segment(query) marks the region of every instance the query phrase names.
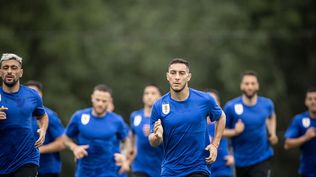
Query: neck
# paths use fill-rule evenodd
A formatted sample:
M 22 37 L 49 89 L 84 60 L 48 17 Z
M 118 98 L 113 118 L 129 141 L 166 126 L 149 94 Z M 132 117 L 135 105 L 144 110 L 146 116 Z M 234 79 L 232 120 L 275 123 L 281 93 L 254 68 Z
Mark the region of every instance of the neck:
M 92 113 L 92 115 L 96 117 L 104 117 L 105 116 L 107 112 L 106 111 L 100 114 L 98 114 L 93 108 Z
M 186 86 L 183 90 L 179 92 L 175 92 L 174 90 L 170 89 L 171 97 L 173 99 L 177 101 L 182 101 L 186 100 L 189 96 L 189 87 Z
M 2 87 L 3 91 L 7 93 L 13 93 L 18 92 L 20 88 L 20 84 L 19 81 L 14 85 L 15 86 L 9 87 L 5 84 L 3 82 Z
M 145 117 L 150 117 L 151 115 L 152 107 L 148 106 L 145 105 L 144 108 L 144 113 Z
M 314 111 L 309 111 L 310 118 L 315 119 L 316 119 L 316 111 L 312 112 Z
M 257 94 L 250 98 L 249 98 L 245 95 L 243 93 L 242 97 L 243 103 L 249 106 L 252 106 L 256 104 L 257 102 Z

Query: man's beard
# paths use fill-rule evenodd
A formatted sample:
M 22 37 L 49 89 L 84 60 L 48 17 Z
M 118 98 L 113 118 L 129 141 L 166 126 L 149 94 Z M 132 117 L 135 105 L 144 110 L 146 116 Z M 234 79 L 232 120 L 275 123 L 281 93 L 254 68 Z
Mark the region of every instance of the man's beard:
M 251 99 L 257 94 L 257 90 L 252 93 L 254 94 L 249 95 L 251 94 L 247 94 L 247 92 L 243 90 L 244 91 L 242 91 L 245 96 L 249 99 Z
M 186 86 L 186 83 L 183 87 L 177 90 L 176 90 L 171 87 L 170 87 L 174 92 L 178 93 L 182 91 L 183 91 Z
M 14 80 L 10 83 L 9 83 L 5 81 L 2 82 L 8 87 L 11 88 L 15 86 L 18 82 L 18 80 Z

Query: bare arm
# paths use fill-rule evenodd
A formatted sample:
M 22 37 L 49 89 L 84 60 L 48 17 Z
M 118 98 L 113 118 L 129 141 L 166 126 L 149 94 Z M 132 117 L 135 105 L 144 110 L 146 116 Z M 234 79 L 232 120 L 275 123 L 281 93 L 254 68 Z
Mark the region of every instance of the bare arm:
M 316 133 L 315 128 L 311 127 L 306 131 L 306 133 L 300 137 L 296 138 L 289 138 L 285 140 L 285 144 L 284 147 L 285 149 L 289 149 L 299 147 L 305 143 L 306 142 L 315 137 L 316 137 Z
M 226 122 L 226 117 L 224 111 L 218 121 L 216 121 L 216 125 L 215 128 L 216 126 L 215 134 L 212 144 L 213 144 L 217 147 L 218 147 L 224 131 Z
M 269 140 L 271 144 L 277 144 L 278 140 L 278 138 L 276 134 L 276 125 L 277 127 L 276 119 L 276 115 L 274 112 L 271 117 L 272 118 L 267 119 L 266 123 L 269 134 Z
M 41 146 L 44 142 L 45 141 L 45 137 L 48 126 L 48 117 L 46 113 L 45 114 L 39 117 L 37 117 L 37 120 L 39 128 L 37 131 L 39 135 L 39 137 L 35 144 L 36 148 L 37 147 Z
M 69 148 L 73 153 L 76 159 L 80 159 L 88 155 L 88 152 L 86 151 L 89 147 L 89 145 L 78 145 L 71 140 L 67 135 L 63 135 L 62 138 L 65 146 Z
M 236 123 L 234 128 L 232 129 L 225 128 L 224 133 L 223 131 L 223 136 L 231 138 L 229 137 L 232 137 L 237 136 L 241 134 L 244 130 L 245 126 L 241 119 L 239 119 Z
M 65 138 L 63 137 L 65 136 L 60 136 L 62 137 L 59 137 L 52 142 L 48 144 L 44 145 L 40 147 L 39 148 L 41 154 L 50 153 L 58 152 L 64 150 L 66 147 L 64 143 Z
M 211 144 L 206 147 L 205 150 L 209 150 L 210 152 L 210 156 L 205 159 L 207 163 L 211 163 L 215 162 L 215 161 L 217 157 L 217 149 L 220 143 L 221 138 L 225 127 L 226 121 L 226 117 L 224 112 L 222 112 L 221 116 L 216 122 L 216 126 L 215 135 L 213 140 Z

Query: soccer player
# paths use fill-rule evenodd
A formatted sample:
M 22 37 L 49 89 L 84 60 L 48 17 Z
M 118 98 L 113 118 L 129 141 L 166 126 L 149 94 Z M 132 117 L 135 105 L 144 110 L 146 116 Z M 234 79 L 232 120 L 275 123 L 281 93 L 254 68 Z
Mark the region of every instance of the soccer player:
M 37 92 L 20 84 L 20 79 L 23 75 L 22 62 L 22 58 L 14 54 L 8 53 L 10 54 L 3 54 L 0 61 L 0 73 L 2 80 L 2 86 L 0 90 L 0 148 L 1 146 L 0 155 L 0 176 L 11 177 L 35 177 L 37 174 L 37 170 L 39 163 L 39 152 L 38 147 L 42 145 L 45 139 L 45 136 L 48 124 L 48 118 L 45 112 L 41 98 Z M 37 141 L 34 136 L 32 125 L 33 116 L 36 116 L 38 121 L 39 127 L 38 131 L 39 135 Z
M 117 177 L 117 170 L 116 163 L 125 169 L 126 164 L 122 154 L 116 153 L 117 140 L 124 142 L 128 135 L 128 131 L 124 127 L 124 122 L 121 116 L 115 113 L 107 111 L 108 105 L 111 101 L 111 90 L 105 85 L 96 85 L 91 96 L 92 107 L 80 110 L 74 113 L 66 129 L 66 134 L 65 136 L 66 140 L 65 144 L 72 150 L 77 160 L 77 163 L 75 177 L 105 177 L 103 176 L 111 177 Z M 76 143 L 71 140 L 72 138 Z
M 136 111 L 131 114 L 130 119 L 130 126 L 132 131 L 131 134 L 131 150 L 129 154 L 131 155 L 130 160 L 132 163 L 132 177 L 160 177 L 161 169 L 161 159 L 162 153 L 161 148 L 156 148 L 152 147 L 149 143 L 148 136 L 150 132 L 150 117 L 153 105 L 156 100 L 160 98 L 160 90 L 156 85 L 150 84 L 144 87 L 143 98 L 144 108 Z
M 229 143 L 227 138 L 223 137 L 220 142 L 218 149 L 218 155 L 216 160 L 214 163 L 210 164 L 211 173 L 211 177 L 232 177 L 233 175 L 232 167 L 234 163 L 234 159 L 232 155 L 229 154 L 228 143 Z M 218 91 L 214 89 L 207 89 L 206 92 L 210 94 L 215 99 L 218 104 L 219 106 L 220 104 L 220 100 Z M 215 131 L 215 126 L 214 122 L 210 122 L 208 118 L 208 130 L 210 137 L 211 141 L 213 139 Z M 225 136 L 225 131 L 224 129 L 223 136 Z
M 308 109 L 307 111 L 302 113 L 295 116 L 291 125 L 286 132 L 285 137 L 286 138 L 285 143 L 285 149 L 287 149 L 299 147 L 301 151 L 300 165 L 299 172 L 303 177 L 316 177 L 316 153 L 315 149 L 316 145 L 316 88 L 309 88 L 306 93 L 305 104 Z
M 259 89 L 259 84 L 256 72 L 250 71 L 242 73 L 240 88 L 243 94 L 227 103 L 224 108 L 227 118 L 227 130 L 225 130 L 225 134 L 230 137 L 232 137 L 232 143 L 236 168 L 237 177 L 269 177 L 271 172 L 269 159 L 273 154 L 273 150 L 270 144 L 275 144 L 279 141 L 276 135 L 276 115 L 274 109 L 274 105 L 271 99 L 270 99 L 256 95 Z
M 61 172 L 61 161 L 59 151 L 61 151 L 65 149 L 65 147 L 63 141 L 62 136 L 64 133 L 64 128 L 60 120 L 54 111 L 46 107 L 45 106 L 45 110 L 48 116 L 49 120 L 49 122 L 47 132 L 45 137 L 45 141 L 43 145 L 39 147 L 40 153 L 40 164 L 38 172 L 38 177 L 58 177 Z M 25 85 L 37 91 L 42 98 L 43 95 L 43 91 L 42 93 L 43 88 L 42 84 L 38 81 L 30 80 Z M 38 128 L 38 127 L 37 123 L 34 118 L 33 124 L 33 128 L 36 132 Z
M 207 164 L 216 161 L 217 151 L 225 125 L 226 117 L 222 110 L 217 104 L 213 97 L 206 93 L 190 88 L 188 84 L 191 78 L 191 74 L 188 61 L 175 57 L 169 64 L 168 70 L 166 74 L 167 79 L 170 85 L 170 91 L 154 103 L 150 121 L 151 127 L 151 133 L 149 136 L 150 145 L 155 146 L 163 144 L 162 168 L 161 177 L 205 177 L 211 175 Z M 211 145 L 210 143 L 207 130 L 207 115 L 212 121 L 216 121 L 216 132 Z

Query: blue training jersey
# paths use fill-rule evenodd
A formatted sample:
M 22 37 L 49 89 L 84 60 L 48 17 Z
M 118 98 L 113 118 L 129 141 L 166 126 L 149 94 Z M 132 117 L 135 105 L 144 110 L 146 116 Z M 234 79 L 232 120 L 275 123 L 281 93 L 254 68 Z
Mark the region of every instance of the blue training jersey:
M 164 132 L 163 135 L 163 148 L 162 169 L 161 176 L 164 177 L 171 177 L 169 176 L 178 177 L 188 175 L 197 172 L 201 172 L 210 175 L 210 172 L 207 166 L 207 162 L 204 160 L 209 156 L 209 152 L 204 149 L 210 143 L 207 130 L 207 124 L 206 117 L 210 116 L 211 120 L 215 121 L 219 119 L 222 113 L 221 109 L 217 104 L 213 97 L 206 93 L 195 90 L 190 88 L 189 93 L 189 97 L 183 101 L 176 101 L 171 98 L 170 92 L 165 95 L 157 101 L 155 103 L 153 107 L 150 121 L 151 127 L 151 132 L 153 132 L 154 125 L 157 120 L 161 119 Z
M 266 124 L 266 120 L 272 116 L 274 112 L 274 107 L 273 103 L 270 99 L 262 97 L 258 97 L 256 105 L 251 106 L 245 105 L 242 100 L 241 96 L 230 101 L 225 105 L 224 109 L 227 119 L 226 126 L 231 129 L 235 127 L 235 123 L 240 119 L 241 119 L 245 126 L 244 131 L 239 135 L 232 138 L 232 144 L 234 152 L 235 163 L 237 167 L 245 167 L 257 164 L 269 158 L 273 155 L 273 151 L 268 139 L 268 134 Z
M 32 164 L 39 165 L 39 153 L 38 149 L 34 147 L 36 140 L 33 133 L 32 122 L 33 116 L 43 116 L 45 112 L 43 105 L 42 100 L 38 93 L 34 90 L 21 85 L 18 92 L 12 93 L 5 93 L 1 87 L 0 92 L 0 105 L 9 108 L 5 111 L 6 115 L 6 120 L 0 120 L 0 148 L 1 146 L 0 155 L 0 174 L 6 174 L 14 172 L 23 165 L 28 164 Z
M 136 156 L 132 164 L 132 171 L 135 172 L 141 172 L 146 174 L 151 177 L 160 177 L 161 169 L 161 165 L 162 151 L 161 146 L 160 146 L 156 148 L 153 147 L 149 144 L 148 135 L 145 135 L 144 130 L 144 126 L 150 126 L 150 117 L 145 117 L 144 113 L 144 109 L 142 109 L 132 113 L 130 117 L 130 126 L 133 134 L 135 135 L 136 139 Z
M 49 153 L 41 154 L 40 157 L 40 161 L 39 174 L 57 174 L 61 173 L 61 161 L 59 152 L 54 152 L 56 153 Z M 62 136 L 64 132 L 64 128 L 60 120 L 55 112 L 54 112 L 50 109 L 45 107 L 45 110 L 48 116 L 49 120 L 48 128 L 46 133 L 44 145 L 45 145 L 49 144 L 53 142 L 58 138 Z M 38 125 L 36 119 L 33 119 L 33 127 L 36 140 L 37 138 L 38 140 L 38 135 L 37 131 L 38 129 Z
M 92 108 L 88 108 L 76 112 L 73 116 L 66 129 L 66 135 L 76 140 L 78 145 L 89 145 L 89 148 L 87 149 L 88 155 L 77 161 L 75 177 L 117 177 L 117 166 L 115 165 L 114 154 L 117 150 L 116 141 L 115 139 L 119 140 L 123 140 L 127 137 L 128 133 L 124 130 L 124 122 L 121 116 L 112 112 L 107 112 L 104 117 L 96 117 L 92 115 Z
M 222 138 L 219 145 L 218 150 L 217 158 L 215 162 L 209 165 L 209 166 L 211 170 L 211 177 L 224 176 L 229 177 L 233 176 L 233 172 L 231 167 L 226 165 L 226 163 L 225 156 L 229 155 L 228 144 L 228 139 L 223 137 Z M 211 141 L 214 137 L 215 133 L 215 122 L 214 124 L 213 122 L 208 125 L 208 131 Z
M 316 175 L 316 150 L 315 152 L 316 144 L 316 139 L 315 137 L 310 140 L 306 142 L 300 147 L 301 153 L 299 173 L 307 177 L 315 177 Z M 308 112 L 304 112 L 295 116 L 290 126 L 287 130 L 285 134 L 285 138 L 298 138 L 304 135 L 306 132 L 308 128 L 312 127 L 316 128 L 316 119 L 311 118 L 311 117 Z

